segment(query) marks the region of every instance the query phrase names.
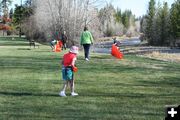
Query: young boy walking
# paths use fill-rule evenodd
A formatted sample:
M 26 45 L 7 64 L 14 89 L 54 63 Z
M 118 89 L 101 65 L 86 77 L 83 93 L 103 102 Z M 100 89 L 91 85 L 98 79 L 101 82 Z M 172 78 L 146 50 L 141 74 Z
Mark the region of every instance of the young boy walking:
M 64 97 L 66 96 L 65 92 L 67 85 L 68 87 L 68 83 L 70 84 L 71 94 L 71 96 L 77 96 L 78 94 L 79 93 L 75 93 L 74 90 L 74 76 L 73 72 L 74 74 L 73 70 L 75 67 L 75 61 L 77 60 L 78 48 L 79 47 L 73 46 L 69 49 L 71 50 L 63 56 L 62 65 L 62 77 L 64 81 L 64 84 L 62 89 L 59 94 L 60 96 Z

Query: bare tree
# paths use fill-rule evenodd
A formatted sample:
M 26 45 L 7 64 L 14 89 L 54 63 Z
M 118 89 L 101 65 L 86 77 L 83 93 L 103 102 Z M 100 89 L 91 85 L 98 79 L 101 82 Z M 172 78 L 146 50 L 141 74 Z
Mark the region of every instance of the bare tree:
M 46 35 L 51 34 L 53 37 L 52 33 L 56 32 L 61 33 L 65 30 L 67 33 L 69 40 L 69 44 L 74 44 L 78 43 L 80 34 L 84 26 L 88 26 L 93 29 L 95 33 L 96 31 L 97 33 L 99 24 L 98 13 L 96 6 L 102 2 L 102 0 L 42 0 L 36 0 L 35 3 L 36 6 L 35 15 L 36 26 L 38 27 L 40 31 L 46 31 Z

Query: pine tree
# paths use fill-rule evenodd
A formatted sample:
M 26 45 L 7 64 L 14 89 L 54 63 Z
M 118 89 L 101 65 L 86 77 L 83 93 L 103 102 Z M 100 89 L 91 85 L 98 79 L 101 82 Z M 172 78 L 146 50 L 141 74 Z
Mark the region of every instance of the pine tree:
M 162 35 L 161 28 L 162 24 L 161 23 L 161 13 L 162 9 L 161 4 L 159 1 L 157 6 L 155 15 L 153 19 L 153 23 L 151 28 L 153 33 L 151 36 L 152 41 L 151 42 L 152 45 L 159 45 L 161 40 L 161 33 Z
M 175 37 L 173 38 L 177 38 L 180 37 L 180 0 L 176 1 L 172 6 L 171 11 L 170 21 L 171 19 L 171 29 L 172 35 Z
M 169 39 L 170 25 L 169 10 L 167 2 L 165 2 L 162 9 L 161 14 L 161 39 L 159 43 L 161 44 L 159 45 L 164 45 L 167 44 L 165 45 L 169 44 L 168 41 Z
M 155 0 L 150 0 L 148 9 L 147 14 L 147 19 L 146 17 L 147 21 L 147 25 L 145 34 L 147 38 L 149 44 L 152 45 L 153 44 L 153 40 L 152 35 L 153 37 L 153 31 L 152 27 L 155 14 Z
M 170 10 L 170 15 L 171 29 L 171 35 L 173 38 L 171 41 L 171 42 L 173 45 L 174 47 L 176 40 L 176 39 L 180 38 L 180 0 L 177 0 L 176 2 L 172 4 L 172 6 Z
M 9 18 L 12 19 L 13 15 L 13 9 L 11 7 L 9 14 Z
M 130 19 L 132 16 L 132 12 L 129 10 L 125 10 L 122 14 L 122 23 L 126 29 L 128 29 L 130 25 Z
M 115 21 L 119 23 L 123 22 L 122 21 L 121 9 L 117 8 L 117 10 L 115 14 Z

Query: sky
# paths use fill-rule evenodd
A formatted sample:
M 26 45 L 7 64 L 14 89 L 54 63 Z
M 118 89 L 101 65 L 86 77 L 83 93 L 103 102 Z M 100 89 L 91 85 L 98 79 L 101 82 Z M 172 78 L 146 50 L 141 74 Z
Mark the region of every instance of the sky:
M 20 5 L 21 5 L 21 0 L 11 0 L 13 1 L 11 7 L 12 8 L 14 9 L 15 8 L 15 4 Z M 22 0 L 22 4 L 23 4 L 25 0 Z
M 116 9 L 117 7 L 121 9 L 123 11 L 127 9 L 131 10 L 133 14 L 135 14 L 138 18 L 138 16 L 142 16 L 142 15 L 146 14 L 148 8 L 148 4 L 150 0 L 107 0 L 108 2 L 112 2 L 113 6 L 115 6 Z M 170 7 L 173 2 L 174 4 L 174 0 L 159 0 L 155 0 L 156 2 L 157 4 L 158 2 L 159 1 L 161 2 L 159 3 L 163 4 L 163 2 L 167 2 L 169 6 Z
M 141 16 L 145 14 L 146 14 L 148 8 L 148 4 L 150 0 L 106 0 L 107 2 L 111 2 L 114 6 L 116 8 L 118 7 L 119 8 L 123 11 L 127 9 L 133 11 L 131 12 L 137 16 L 135 17 Z M 161 4 L 163 4 L 163 2 L 168 2 L 169 8 L 171 5 L 174 1 L 174 0 L 155 0 L 157 4 L 158 1 L 160 1 Z M 17 0 L 13 0 L 13 9 L 15 4 L 16 4 L 20 5 L 21 1 L 21 0 Z M 22 1 L 26 1 L 24 0 L 22 0 Z

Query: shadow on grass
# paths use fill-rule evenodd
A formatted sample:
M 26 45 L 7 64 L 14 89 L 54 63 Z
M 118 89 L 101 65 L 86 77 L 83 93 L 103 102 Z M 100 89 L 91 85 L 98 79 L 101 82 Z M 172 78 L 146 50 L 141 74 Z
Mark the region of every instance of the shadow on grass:
M 178 71 L 180 71 L 180 64 L 174 63 L 170 63 L 165 65 L 164 64 L 164 69 L 165 67 L 167 71 L 171 72 L 175 70 Z
M 26 69 L 38 71 L 45 70 L 56 71 L 59 69 L 61 69 L 59 65 L 59 58 L 55 56 L 49 57 L 40 56 L 38 57 L 32 57 L 24 56 L 20 57 L 14 56 L 3 56 L 3 58 L 0 58 L 0 63 L 1 69 Z M 120 65 L 115 66 L 111 66 L 108 64 L 102 65 L 98 63 L 93 65 L 91 62 L 91 65 L 87 65 L 85 66 L 81 64 L 79 64 L 79 67 L 78 67 L 80 71 L 85 71 L 94 72 L 102 72 L 107 73 L 105 72 L 113 73 L 126 72 L 130 73 L 129 72 L 133 73 L 134 72 L 138 72 L 143 73 L 149 71 L 149 72 L 153 72 L 157 69 L 153 69 L 141 67 L 136 67 Z
M 46 52 L 56 53 L 54 52 L 50 49 L 48 50 L 39 50 L 34 52 L 39 53 L 48 53 Z M 35 49 L 37 49 L 36 47 Z M 33 47 L 33 49 L 34 49 L 34 48 Z
M 28 56 L 22 57 L 17 57 L 11 56 L 13 57 L 7 56 L 2 57 L 4 58 L 0 58 L 0 67 L 1 67 L 0 69 L 26 69 L 36 71 L 42 71 L 42 69 L 45 70 L 55 71 L 55 70 L 59 69 L 58 62 L 58 61 L 60 59 L 56 58 L 51 59 L 53 58 L 39 57 L 40 58 L 36 57 L 26 57 Z M 53 64 L 56 63 L 58 64 Z
M 12 37 L 0 37 L 0 41 L 27 41 L 27 39 L 26 38 L 22 38 L 16 37 L 10 36 Z M 12 38 L 13 38 L 13 39 L 12 40 Z
M 150 74 L 150 73 L 154 74 L 157 70 L 158 73 L 160 70 L 159 69 L 151 68 L 140 67 L 126 66 L 122 65 L 114 66 L 105 65 L 101 67 L 97 65 L 92 66 L 94 67 L 91 66 L 91 67 L 86 66 L 88 67 L 79 67 L 79 71 L 80 70 L 84 71 L 82 70 L 85 69 L 90 72 L 95 72 L 100 73 L 98 72 L 111 73 L 117 73 L 117 74 L 121 73 L 125 73 L 129 74 L 130 72 L 130 74 L 134 73 L 138 74 L 137 73 L 141 74 L 139 73 L 145 73 Z M 162 69 L 161 72 L 162 71 L 166 71 Z
M 84 91 L 83 92 L 78 94 L 81 96 L 86 97 L 96 97 L 94 98 L 99 97 L 108 97 L 121 98 L 126 97 L 124 98 L 137 99 L 151 98 L 155 98 L 166 97 L 164 98 L 169 97 L 175 97 L 180 96 L 180 94 L 176 93 L 172 94 L 166 93 L 154 93 L 156 94 L 148 93 L 143 93 L 145 94 L 137 93 L 132 93 L 134 92 L 130 93 L 111 93 L 97 92 L 91 91 L 93 92 L 87 91 L 88 92 Z
M 144 80 L 139 81 L 139 83 L 144 85 L 145 87 L 145 85 L 152 86 L 156 86 L 169 87 L 167 88 L 171 87 L 175 87 L 179 88 L 180 86 L 180 82 L 179 77 L 164 77 L 163 80 L 149 81 L 142 81 Z
M 96 60 L 102 59 L 100 60 L 108 59 L 112 59 L 112 56 L 111 55 L 107 56 L 109 55 L 101 55 L 97 56 L 92 56 L 91 59 Z
M 29 46 L 29 44 L 27 43 L 3 43 L 5 44 L 1 44 L 0 46 Z
M 16 50 L 32 50 L 29 48 L 19 48 Z
M 78 96 L 82 97 L 86 96 L 87 97 L 124 97 L 139 98 L 143 98 L 148 96 L 144 94 L 131 94 L 125 93 L 127 94 L 123 93 L 125 94 L 121 93 L 103 93 L 97 92 L 94 92 L 90 93 L 86 94 L 88 93 L 80 93 L 80 95 Z M 40 96 L 49 97 L 47 96 L 54 97 L 59 97 L 58 93 L 54 94 L 48 93 L 40 93 L 24 92 L 10 92 L 0 91 L 1 96 L 2 95 L 11 96 Z
M 11 96 L 44 96 L 48 97 L 46 96 L 55 97 L 59 97 L 59 95 L 58 94 L 44 93 L 39 93 L 25 92 L 6 92 L 0 91 L 1 96 L 2 95 Z
M 180 94 L 176 93 L 177 94 L 167 94 L 169 93 L 165 94 L 163 93 L 162 95 L 161 93 L 155 94 L 149 94 L 133 93 L 111 93 L 97 92 L 91 91 L 93 92 L 87 91 L 89 92 L 84 91 L 82 92 L 80 92 L 78 97 L 96 97 L 94 98 L 101 97 L 108 97 L 121 98 L 125 97 L 133 99 L 141 99 L 148 98 L 152 97 L 152 98 L 156 97 L 160 98 L 158 97 L 170 97 L 179 96 Z M 0 91 L 0 95 L 11 96 L 34 96 L 41 97 L 39 96 L 44 97 L 61 97 L 58 95 L 58 91 L 57 93 L 40 93 L 24 92 L 18 92 Z M 66 94 L 69 96 L 70 96 L 70 94 Z

